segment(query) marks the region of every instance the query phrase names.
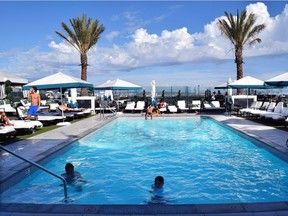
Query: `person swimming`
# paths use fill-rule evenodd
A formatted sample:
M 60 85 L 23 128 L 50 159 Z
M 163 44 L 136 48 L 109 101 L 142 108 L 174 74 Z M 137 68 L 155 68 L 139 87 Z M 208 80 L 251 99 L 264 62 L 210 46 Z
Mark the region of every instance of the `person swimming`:
M 68 162 L 65 166 L 65 173 L 61 174 L 61 175 L 66 181 L 68 185 L 76 186 L 74 187 L 79 191 L 83 190 L 82 189 L 82 184 L 79 184 L 79 182 L 85 182 L 87 181 L 83 178 L 82 177 L 80 173 L 74 170 L 74 168 L 73 164 L 69 163 Z
M 158 203 L 162 204 L 166 203 L 165 199 L 164 198 L 165 193 L 164 192 L 164 178 L 161 176 L 157 176 L 154 180 L 154 184 L 152 184 L 151 189 L 152 196 L 150 201 L 148 202 L 151 203 Z

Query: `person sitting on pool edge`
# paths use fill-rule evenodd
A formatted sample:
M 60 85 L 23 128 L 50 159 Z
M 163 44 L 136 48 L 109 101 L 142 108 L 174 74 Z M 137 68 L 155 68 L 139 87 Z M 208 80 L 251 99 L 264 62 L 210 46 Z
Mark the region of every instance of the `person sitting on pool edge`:
M 69 163 L 68 162 L 65 166 L 65 173 L 61 174 L 62 177 L 66 180 L 67 184 L 72 184 L 78 181 L 81 182 L 86 182 L 86 180 L 82 178 L 81 174 L 80 173 L 75 171 L 74 168 L 73 164 Z
M 150 103 L 150 106 L 149 104 L 146 110 L 145 118 L 147 121 L 148 116 L 151 116 L 151 121 L 153 117 L 153 107 Z

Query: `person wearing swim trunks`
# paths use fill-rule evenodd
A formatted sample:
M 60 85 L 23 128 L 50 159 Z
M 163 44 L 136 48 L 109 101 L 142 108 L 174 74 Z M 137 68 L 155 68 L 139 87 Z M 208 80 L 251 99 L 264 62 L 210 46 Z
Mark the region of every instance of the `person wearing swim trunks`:
M 38 120 L 38 112 L 40 109 L 40 104 L 41 100 L 40 96 L 37 92 L 37 87 L 33 86 L 30 90 L 30 93 L 28 94 L 28 98 L 31 98 L 31 106 L 29 108 L 27 115 L 27 120 L 30 121 L 32 115 L 35 116 L 35 120 Z
M 147 109 L 146 112 L 145 117 L 146 121 L 149 115 L 151 116 L 151 120 L 152 120 L 153 114 L 153 106 L 150 104 Z

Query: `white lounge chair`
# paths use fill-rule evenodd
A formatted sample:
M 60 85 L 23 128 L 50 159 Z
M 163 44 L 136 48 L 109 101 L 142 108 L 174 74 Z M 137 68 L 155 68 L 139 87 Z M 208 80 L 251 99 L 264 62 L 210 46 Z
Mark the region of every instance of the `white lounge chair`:
M 24 131 L 29 133 L 33 133 L 37 130 L 36 129 L 44 127 L 43 126 L 43 124 L 39 121 L 32 121 L 16 120 L 10 120 L 10 122 L 15 126 L 13 126 L 16 131 Z
M 276 116 L 279 116 L 279 114 L 282 114 L 283 106 L 284 103 L 282 102 L 278 102 L 276 106 L 275 107 L 273 112 L 265 113 L 261 113 L 260 116 L 263 117 L 268 118 L 272 118 Z
M 210 110 L 217 111 L 221 110 L 224 111 L 225 109 L 224 107 L 220 107 L 220 102 L 218 101 L 212 101 L 209 103 L 205 103 L 203 104 L 205 109 L 206 110 Z
M 276 104 L 275 102 L 269 102 L 271 103 L 267 102 L 264 102 L 262 106 L 259 110 L 251 110 L 249 113 L 253 115 L 258 116 L 262 113 L 262 114 L 264 113 L 268 113 L 273 112 L 274 108 L 275 108 Z M 268 103 L 268 105 L 266 104 Z M 266 110 L 265 108 L 266 106 Z
M 168 107 L 167 108 L 170 113 L 176 113 L 178 110 L 176 106 L 174 105 L 168 105 Z
M 160 114 L 165 113 L 163 112 L 167 112 L 167 104 L 168 103 L 164 102 L 163 107 L 162 106 L 159 110 Z
M 127 103 L 127 104 L 125 108 L 125 111 L 129 111 L 133 112 L 135 109 L 135 102 L 134 101 L 130 102 L 132 101 L 128 102 Z
M 241 114 L 249 113 L 253 110 L 259 110 L 262 105 L 263 102 L 261 101 L 253 101 L 250 107 L 248 108 L 244 108 L 239 110 Z
M 185 100 L 179 100 L 181 101 L 177 101 L 177 105 L 179 110 L 182 111 L 187 111 L 190 109 L 186 107 L 186 105 Z
M 48 115 L 38 115 L 38 121 L 42 122 L 43 123 L 53 123 L 58 122 L 66 118 L 65 116 Z M 27 114 L 24 113 L 26 109 L 24 108 L 26 107 L 20 106 L 16 108 L 18 115 L 19 119 L 25 120 L 26 118 L 27 120 Z M 36 117 L 32 116 L 31 119 L 32 120 Z
M 12 126 L 0 126 L 0 137 L 7 137 L 14 136 L 15 138 L 16 131 L 14 127 Z
M 145 102 L 143 101 L 138 101 L 134 110 L 137 111 L 142 111 L 140 112 L 144 111 L 145 107 Z
M 282 112 L 277 115 L 273 115 L 272 118 L 274 120 L 278 120 L 276 121 L 282 120 L 286 120 L 288 115 L 288 108 L 287 107 L 283 107 Z
M 6 113 L 13 113 L 11 114 L 16 113 L 16 109 L 14 108 L 9 104 L 2 104 L 4 105 L 0 105 L 0 110 L 5 112 Z
M 197 111 L 201 110 L 201 100 L 192 100 L 192 104 L 191 105 L 190 110 L 195 111 Z

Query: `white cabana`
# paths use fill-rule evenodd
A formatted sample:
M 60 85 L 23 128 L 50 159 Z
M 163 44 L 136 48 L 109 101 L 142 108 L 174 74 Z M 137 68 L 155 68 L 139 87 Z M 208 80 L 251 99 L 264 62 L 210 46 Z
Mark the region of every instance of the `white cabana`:
M 288 86 L 288 72 L 281 74 L 265 81 L 265 84 L 267 87 L 272 86 L 281 88 L 287 86 Z
M 35 81 L 23 86 L 23 89 L 26 90 L 30 89 L 32 86 L 36 86 L 39 90 L 44 89 L 54 89 L 73 88 L 93 88 L 93 84 L 75 77 L 61 73 L 61 72 L 54 74 Z
M 0 72 L 0 99 L 2 99 L 6 97 L 5 90 L 5 83 L 8 79 L 12 84 L 12 86 L 20 86 L 24 85 L 28 83 L 28 80 L 15 75 L 6 73 Z
M 6 82 L 7 80 L 12 81 L 10 82 L 14 85 L 24 85 L 28 83 L 28 80 L 15 75 L 9 73 L 9 74 L 1 72 L 0 73 L 0 84 L 2 84 Z
M 236 81 L 232 82 L 228 84 L 228 87 L 233 88 L 239 89 L 241 88 L 245 88 L 250 89 L 248 88 L 259 89 L 263 89 L 268 88 L 264 85 L 264 81 L 261 80 L 250 76 L 246 76 Z M 248 90 L 247 92 L 247 109 L 248 107 Z
M 250 76 L 246 76 L 241 79 L 235 81 L 228 84 L 228 87 L 233 88 L 248 88 L 259 89 L 263 89 L 268 88 L 264 85 L 264 81 L 261 80 Z
M 142 89 L 142 87 L 138 85 L 119 79 L 118 79 L 110 81 L 109 79 L 107 82 L 106 82 L 97 86 L 94 86 L 94 89 L 97 90 L 138 90 Z
M 35 81 L 23 86 L 23 89 L 26 90 L 30 89 L 32 86 L 36 86 L 38 90 L 56 89 L 60 89 L 61 94 L 63 89 L 70 88 L 93 88 L 93 84 L 75 77 L 68 75 L 67 75 L 60 72 Z M 94 113 L 95 107 L 94 100 L 91 99 L 91 107 Z M 62 122 L 64 123 L 60 125 L 65 125 L 69 124 L 66 122 Z M 61 102 L 62 100 L 62 94 L 61 95 Z

